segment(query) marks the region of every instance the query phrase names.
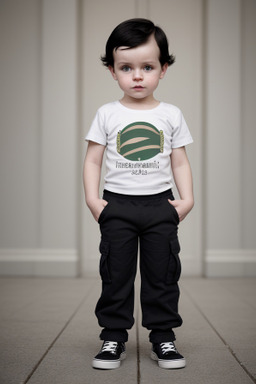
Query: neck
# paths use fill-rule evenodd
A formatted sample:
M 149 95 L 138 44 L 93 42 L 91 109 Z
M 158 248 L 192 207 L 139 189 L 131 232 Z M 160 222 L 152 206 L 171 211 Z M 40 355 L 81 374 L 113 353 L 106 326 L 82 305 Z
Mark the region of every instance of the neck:
M 156 107 L 161 103 L 153 97 L 154 98 L 148 99 L 134 99 L 124 96 L 120 101 L 120 103 L 126 107 L 133 109 L 143 110 L 152 109 Z

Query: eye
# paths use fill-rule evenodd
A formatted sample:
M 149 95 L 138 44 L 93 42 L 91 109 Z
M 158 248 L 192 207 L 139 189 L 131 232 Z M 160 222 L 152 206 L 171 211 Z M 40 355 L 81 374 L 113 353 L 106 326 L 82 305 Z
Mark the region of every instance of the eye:
M 127 65 L 123 65 L 125 66 L 122 66 L 121 70 L 124 72 L 128 72 L 132 69 Z
M 153 69 L 151 65 L 145 65 L 144 68 L 145 71 L 148 72 L 152 70 Z

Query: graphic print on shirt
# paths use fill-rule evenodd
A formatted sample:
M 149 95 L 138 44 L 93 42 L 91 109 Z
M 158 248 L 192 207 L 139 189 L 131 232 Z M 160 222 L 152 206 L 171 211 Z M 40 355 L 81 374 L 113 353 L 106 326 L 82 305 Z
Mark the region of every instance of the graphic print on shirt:
M 164 141 L 164 136 L 163 131 L 159 131 L 155 126 L 149 123 L 145 122 L 136 122 L 126 126 L 123 130 L 119 131 L 117 137 L 117 152 L 121 155 L 126 159 L 132 161 L 141 161 L 150 159 L 154 157 L 159 153 L 163 153 Z

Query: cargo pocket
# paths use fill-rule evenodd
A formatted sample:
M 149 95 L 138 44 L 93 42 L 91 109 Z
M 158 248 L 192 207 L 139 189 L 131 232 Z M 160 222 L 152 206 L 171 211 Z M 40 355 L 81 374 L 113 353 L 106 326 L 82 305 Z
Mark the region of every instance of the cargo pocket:
M 166 279 L 166 283 L 168 284 L 172 284 L 178 282 L 181 272 L 181 264 L 179 256 L 180 248 L 179 242 L 178 238 L 175 239 L 170 241 L 170 257 L 169 262 Z
M 104 283 L 111 283 L 108 261 L 109 261 L 109 244 L 107 241 L 101 240 L 100 247 L 101 258 L 100 259 L 100 272 L 101 278 Z

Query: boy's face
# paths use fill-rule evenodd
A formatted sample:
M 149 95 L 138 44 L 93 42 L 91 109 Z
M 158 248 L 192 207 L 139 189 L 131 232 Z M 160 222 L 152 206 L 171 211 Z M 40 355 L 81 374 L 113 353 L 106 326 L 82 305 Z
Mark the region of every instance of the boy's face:
M 160 55 L 160 51 L 154 37 L 152 35 L 146 43 L 135 48 L 124 49 L 128 47 L 120 47 L 113 52 L 114 60 L 114 68 L 109 66 L 109 68 L 114 79 L 117 80 L 120 87 L 124 93 L 124 101 L 140 102 L 142 101 L 147 102 L 153 100 L 153 93 L 158 86 L 159 80 L 163 78 L 169 65 L 167 63 L 162 67 L 159 59 Z

